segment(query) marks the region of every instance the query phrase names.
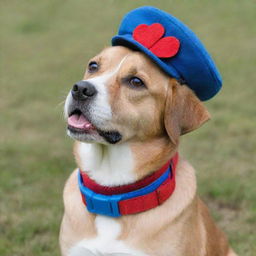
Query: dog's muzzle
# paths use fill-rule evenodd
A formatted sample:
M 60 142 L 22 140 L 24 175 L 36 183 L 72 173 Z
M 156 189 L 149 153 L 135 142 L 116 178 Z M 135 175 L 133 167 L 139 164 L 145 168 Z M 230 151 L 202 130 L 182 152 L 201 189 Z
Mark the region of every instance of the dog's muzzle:
M 104 137 L 105 141 L 111 144 L 114 144 L 118 142 L 122 139 L 122 135 L 118 131 L 114 130 L 105 130 L 100 128 L 97 124 L 97 122 L 93 121 L 92 111 L 93 107 L 93 102 L 96 98 L 97 94 L 99 93 L 94 85 L 88 81 L 81 80 L 73 85 L 71 91 L 72 101 L 68 105 L 67 109 L 68 119 L 68 129 L 73 138 L 83 141 L 94 140 L 96 136 Z

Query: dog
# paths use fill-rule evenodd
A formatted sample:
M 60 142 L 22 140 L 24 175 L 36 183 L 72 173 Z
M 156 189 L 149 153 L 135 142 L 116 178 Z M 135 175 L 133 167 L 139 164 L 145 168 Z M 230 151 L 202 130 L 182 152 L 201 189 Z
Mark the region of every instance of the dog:
M 220 90 L 222 83 L 221 77 L 212 59 L 200 41 L 190 29 L 175 17 L 159 9 L 149 6 L 144 6 L 131 11 L 123 19 L 117 35 L 112 38 L 112 47 L 108 47 L 89 61 L 83 80 L 74 84 L 66 99 L 64 110 L 67 121 L 67 134 L 76 141 L 74 151 L 78 168 L 71 174 L 64 188 L 64 213 L 60 233 L 60 247 L 63 256 L 119 255 L 142 256 L 235 256 L 224 234 L 214 223 L 205 205 L 196 194 L 195 170 L 186 160 L 179 156 L 178 149 L 180 136 L 196 129 L 209 120 L 210 116 L 202 101 L 210 99 Z
M 162 256 L 230 256 L 236 255 L 230 247 L 224 233 L 216 226 L 209 213 L 207 208 L 198 196 L 194 168 L 184 159 L 179 157 L 176 168 L 176 184 L 171 196 L 158 206 L 149 210 L 135 214 L 125 215 L 115 218 L 89 212 L 82 201 L 77 177 L 80 171 L 85 173 L 100 186 L 117 187 L 136 182 L 150 175 L 170 159 L 174 157 L 178 149 L 180 136 L 198 128 L 210 118 L 208 111 L 192 90 L 164 72 L 143 53 L 129 49 L 123 46 L 113 46 L 105 49 L 95 57 L 90 60 L 86 71 L 83 80 L 75 84 L 67 97 L 65 104 L 65 115 L 68 120 L 68 135 L 76 140 L 74 148 L 74 153 L 78 168 L 71 175 L 66 183 L 64 191 L 64 203 L 65 209 L 60 232 L 60 244 L 62 256 L 109 255 Z

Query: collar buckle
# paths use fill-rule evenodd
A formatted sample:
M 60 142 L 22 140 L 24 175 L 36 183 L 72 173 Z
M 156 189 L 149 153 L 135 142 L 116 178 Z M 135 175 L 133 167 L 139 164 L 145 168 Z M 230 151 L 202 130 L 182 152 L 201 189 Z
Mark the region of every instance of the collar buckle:
M 107 196 L 102 194 L 98 194 L 94 192 L 88 188 L 84 186 L 80 172 L 78 172 L 78 178 L 80 190 L 85 199 L 86 206 L 88 211 L 92 213 L 104 215 L 112 217 L 117 217 L 121 216 L 118 203 L 121 199 L 121 195 L 117 195 Z

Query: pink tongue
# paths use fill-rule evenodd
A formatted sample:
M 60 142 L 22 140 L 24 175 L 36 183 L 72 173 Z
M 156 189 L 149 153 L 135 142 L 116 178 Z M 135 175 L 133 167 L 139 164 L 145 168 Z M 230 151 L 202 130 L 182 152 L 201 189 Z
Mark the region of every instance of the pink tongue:
M 69 125 L 75 128 L 82 129 L 92 129 L 93 127 L 93 125 L 87 120 L 86 119 L 83 114 L 75 114 L 71 115 L 68 119 L 68 125 Z

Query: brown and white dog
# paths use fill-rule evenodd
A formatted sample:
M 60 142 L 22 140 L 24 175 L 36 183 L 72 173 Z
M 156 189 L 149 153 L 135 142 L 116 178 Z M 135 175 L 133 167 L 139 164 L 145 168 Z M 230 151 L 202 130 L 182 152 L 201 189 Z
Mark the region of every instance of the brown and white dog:
M 86 171 L 90 178 L 102 185 L 109 186 L 117 186 L 136 182 L 155 171 L 165 163 L 178 151 L 179 136 L 199 127 L 209 119 L 209 114 L 201 102 L 186 85 L 180 85 L 178 81 L 166 75 L 150 60 L 144 54 L 119 46 L 105 49 L 90 61 L 82 81 L 78 82 L 69 93 L 65 105 L 65 114 L 67 119 L 74 115 L 83 120 L 83 128 L 76 127 L 68 126 L 68 135 L 76 140 L 74 152 L 79 169 Z M 206 207 L 196 194 L 196 182 L 194 168 L 185 160 L 180 158 L 176 172 L 176 187 L 172 195 L 161 205 L 153 209 L 141 213 L 114 218 L 93 214 L 87 211 L 81 199 L 77 178 L 78 169 L 72 173 L 66 184 L 64 191 L 64 199 L 65 211 L 61 227 L 60 236 L 61 252 L 63 256 L 112 255 L 157 256 L 236 256 L 229 246 L 225 236 L 214 223 Z

